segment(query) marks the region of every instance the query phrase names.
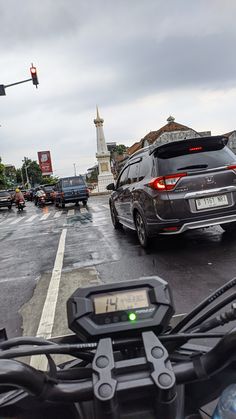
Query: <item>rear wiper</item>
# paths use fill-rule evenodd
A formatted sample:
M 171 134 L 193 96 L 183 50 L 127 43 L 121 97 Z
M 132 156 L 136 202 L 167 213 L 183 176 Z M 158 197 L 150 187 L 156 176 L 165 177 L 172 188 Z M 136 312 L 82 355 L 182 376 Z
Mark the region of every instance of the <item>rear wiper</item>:
M 195 169 L 204 169 L 208 167 L 208 165 L 206 164 L 201 164 L 197 165 L 192 165 L 179 168 L 176 170 L 180 170 Z

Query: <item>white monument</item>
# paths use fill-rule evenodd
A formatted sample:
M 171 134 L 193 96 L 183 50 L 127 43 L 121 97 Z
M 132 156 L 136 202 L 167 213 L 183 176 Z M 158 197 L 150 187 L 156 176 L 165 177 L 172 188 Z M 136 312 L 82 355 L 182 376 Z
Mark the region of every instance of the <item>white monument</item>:
M 114 181 L 113 175 L 111 171 L 110 160 L 110 153 L 107 148 L 104 135 L 103 128 L 103 124 L 104 120 L 99 116 L 98 107 L 97 110 L 97 116 L 95 120 L 94 118 L 94 123 L 96 127 L 97 139 L 97 151 L 96 156 L 98 163 L 98 192 L 107 192 L 106 186 Z

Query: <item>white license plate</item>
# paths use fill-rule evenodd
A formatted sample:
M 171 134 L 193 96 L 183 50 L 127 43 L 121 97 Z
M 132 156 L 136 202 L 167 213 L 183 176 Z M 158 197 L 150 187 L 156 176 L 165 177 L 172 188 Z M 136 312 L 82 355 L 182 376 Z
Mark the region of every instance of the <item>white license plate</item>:
M 197 210 L 201 210 L 204 209 L 217 207 L 224 206 L 228 205 L 228 200 L 227 195 L 220 195 L 218 196 L 208 197 L 197 199 L 195 201 Z

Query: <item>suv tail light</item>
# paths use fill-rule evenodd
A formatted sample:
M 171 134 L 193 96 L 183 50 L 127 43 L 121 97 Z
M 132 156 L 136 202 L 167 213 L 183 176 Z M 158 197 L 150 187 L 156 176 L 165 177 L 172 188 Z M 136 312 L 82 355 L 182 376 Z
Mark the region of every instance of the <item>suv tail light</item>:
M 194 146 L 196 147 L 191 147 L 189 148 L 189 152 L 200 151 L 204 150 L 203 149 L 203 147 L 201 146 Z
M 187 176 L 187 173 L 177 173 L 179 174 L 174 174 L 160 177 L 152 179 L 148 184 L 150 187 L 159 191 L 166 191 L 173 190 L 177 184 L 181 177 Z
M 232 165 L 227 166 L 227 169 L 232 170 L 234 170 L 236 173 L 236 164 Z

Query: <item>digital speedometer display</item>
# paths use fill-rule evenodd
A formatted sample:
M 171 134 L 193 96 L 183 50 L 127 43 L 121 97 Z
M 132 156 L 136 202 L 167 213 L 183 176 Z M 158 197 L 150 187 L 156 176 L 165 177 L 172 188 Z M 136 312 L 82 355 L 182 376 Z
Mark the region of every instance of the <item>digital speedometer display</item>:
M 93 302 L 94 300 L 95 314 L 99 314 L 108 313 L 133 309 L 144 308 L 149 306 L 147 291 L 146 289 L 135 289 L 131 291 L 109 293 L 94 297 Z
M 69 299 L 67 303 L 68 322 L 69 328 L 75 332 L 79 339 L 85 342 L 97 342 L 103 338 L 115 338 L 119 339 L 128 338 L 132 336 L 140 336 L 145 331 L 151 330 L 158 335 L 165 331 L 174 312 L 171 294 L 167 282 L 156 276 L 154 277 L 142 277 L 135 280 L 120 282 L 107 283 L 100 285 L 84 287 L 77 289 Z

